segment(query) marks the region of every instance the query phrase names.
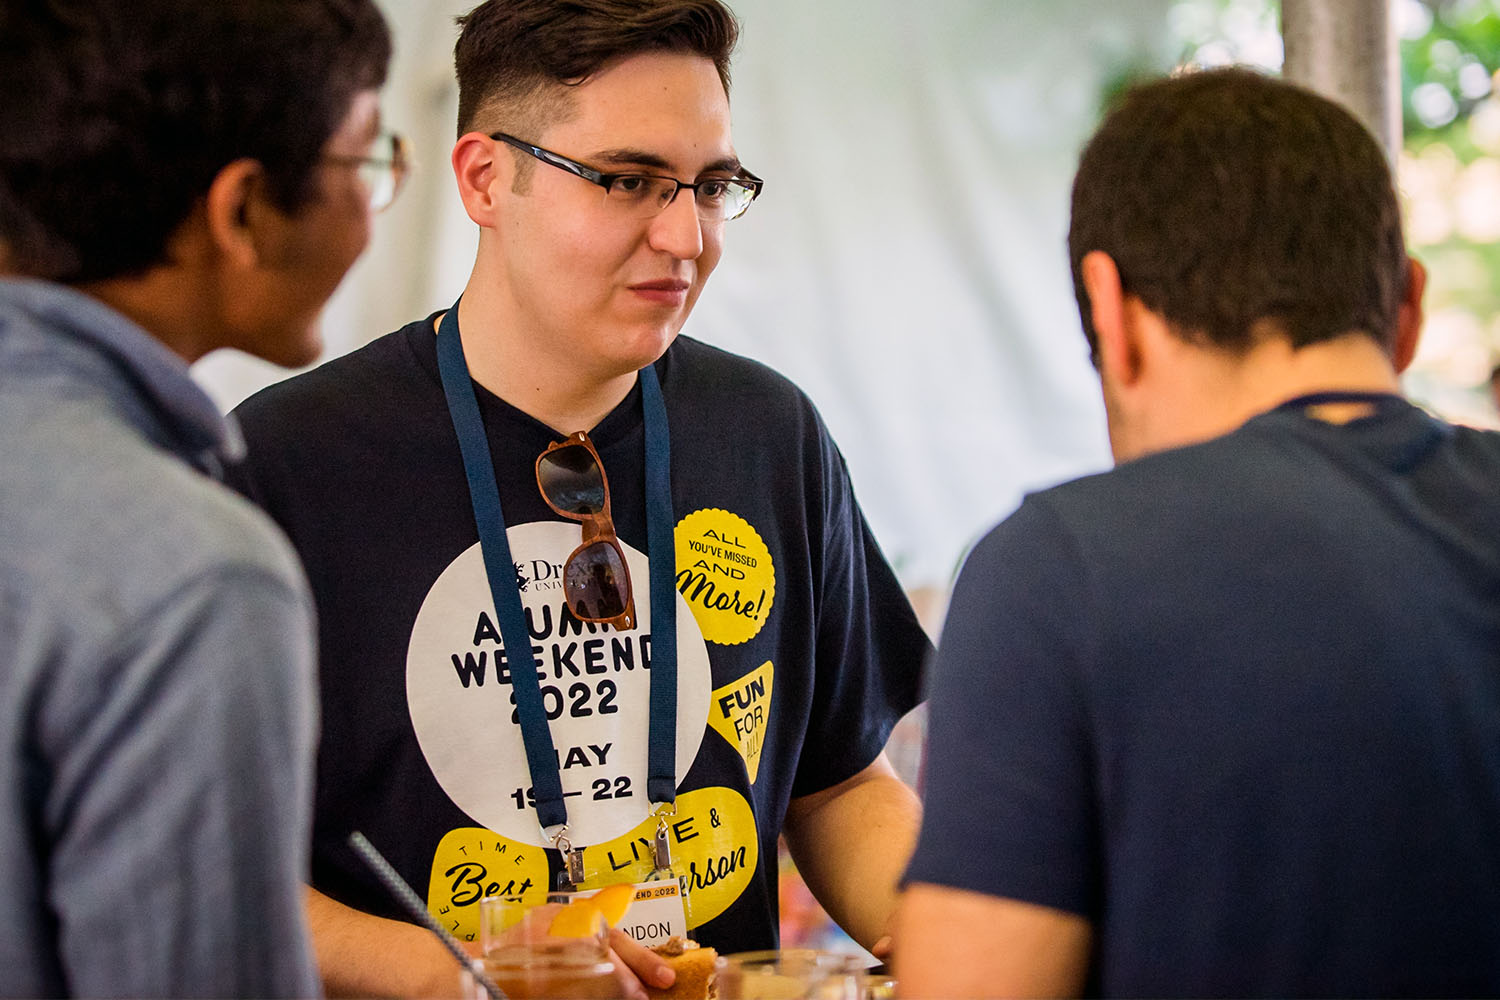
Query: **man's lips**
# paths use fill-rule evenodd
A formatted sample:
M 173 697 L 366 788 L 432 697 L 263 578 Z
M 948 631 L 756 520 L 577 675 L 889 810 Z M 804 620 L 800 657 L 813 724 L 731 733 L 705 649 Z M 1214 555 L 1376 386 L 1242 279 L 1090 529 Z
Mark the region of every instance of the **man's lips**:
M 676 305 L 684 302 L 690 285 L 687 281 L 679 279 L 661 279 L 637 283 L 628 286 L 630 290 L 653 302 Z

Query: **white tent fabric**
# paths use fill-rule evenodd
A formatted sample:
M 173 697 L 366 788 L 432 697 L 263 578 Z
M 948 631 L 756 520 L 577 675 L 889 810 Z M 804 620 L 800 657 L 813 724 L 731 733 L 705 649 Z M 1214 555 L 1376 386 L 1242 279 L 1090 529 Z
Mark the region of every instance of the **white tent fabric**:
M 968 545 L 1031 490 L 1108 464 L 1102 413 L 1074 306 L 1065 252 L 1067 197 L 1074 162 L 1108 81 L 1129 66 L 1164 65 L 1166 0 L 926 0 L 730 0 L 745 28 L 734 68 L 733 106 L 736 147 L 742 159 L 768 182 L 765 195 L 726 235 L 726 254 L 684 332 L 770 364 L 797 382 L 816 402 L 845 453 L 858 495 L 880 541 L 908 587 L 945 588 Z M 389 124 L 413 137 L 422 169 L 415 184 L 377 225 L 375 241 L 331 304 L 326 326 L 331 357 L 453 300 L 467 276 L 476 236 L 452 192 L 447 163 L 456 100 L 451 78 L 452 17 L 470 3 L 386 0 L 399 45 L 384 110 Z M 216 356 L 199 363 L 198 376 L 225 407 L 284 374 L 241 357 Z

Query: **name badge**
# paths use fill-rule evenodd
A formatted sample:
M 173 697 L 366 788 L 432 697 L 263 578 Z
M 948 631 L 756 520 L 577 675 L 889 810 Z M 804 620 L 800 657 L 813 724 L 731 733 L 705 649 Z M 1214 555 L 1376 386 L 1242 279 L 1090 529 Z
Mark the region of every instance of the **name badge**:
M 635 883 L 636 892 L 618 928 L 639 943 L 649 947 L 661 944 L 673 936 L 688 938 L 686 908 L 677 879 L 660 880 Z M 585 890 L 575 894 L 579 899 L 591 896 L 601 890 Z

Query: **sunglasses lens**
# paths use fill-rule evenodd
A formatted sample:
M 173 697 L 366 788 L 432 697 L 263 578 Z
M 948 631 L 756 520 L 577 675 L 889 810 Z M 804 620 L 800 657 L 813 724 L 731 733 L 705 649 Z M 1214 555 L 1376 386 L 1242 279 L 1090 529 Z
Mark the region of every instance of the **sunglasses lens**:
M 564 571 L 565 592 L 568 605 L 577 617 L 588 620 L 602 620 L 616 617 L 624 613 L 629 600 L 629 584 L 626 569 L 619 553 L 613 545 L 600 541 L 580 550 L 569 559 Z
M 604 480 L 599 466 L 589 449 L 581 445 L 567 445 L 546 453 L 538 462 L 538 477 L 540 486 L 546 499 L 558 510 L 577 515 L 597 514 L 603 510 L 605 497 Z

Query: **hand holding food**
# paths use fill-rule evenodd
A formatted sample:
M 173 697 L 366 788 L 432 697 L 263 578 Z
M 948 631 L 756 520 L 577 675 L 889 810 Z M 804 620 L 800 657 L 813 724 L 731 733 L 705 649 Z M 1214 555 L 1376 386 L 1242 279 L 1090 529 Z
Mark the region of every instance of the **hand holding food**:
M 648 987 L 648 993 L 652 1000 L 706 1000 L 716 996 L 716 978 L 717 952 L 712 947 L 701 947 L 695 942 L 679 937 L 674 937 L 651 949 L 666 960 L 676 973 L 674 984 L 665 990 Z
M 640 977 L 649 997 L 655 1000 L 707 1000 L 714 995 L 715 963 L 718 955 L 713 948 L 703 948 L 685 938 L 675 937 L 651 949 L 638 948 L 618 931 L 611 935 L 612 941 L 618 941 L 615 950 L 623 954 L 633 952 L 638 960 L 627 963 Z M 617 927 L 623 919 L 635 895 L 636 887 L 627 883 L 608 887 L 591 896 L 576 899 L 559 910 L 552 920 L 548 934 L 561 937 L 594 937 L 605 927 Z M 654 956 L 675 972 L 670 986 L 660 986 L 650 971 L 640 967 L 647 956 Z

